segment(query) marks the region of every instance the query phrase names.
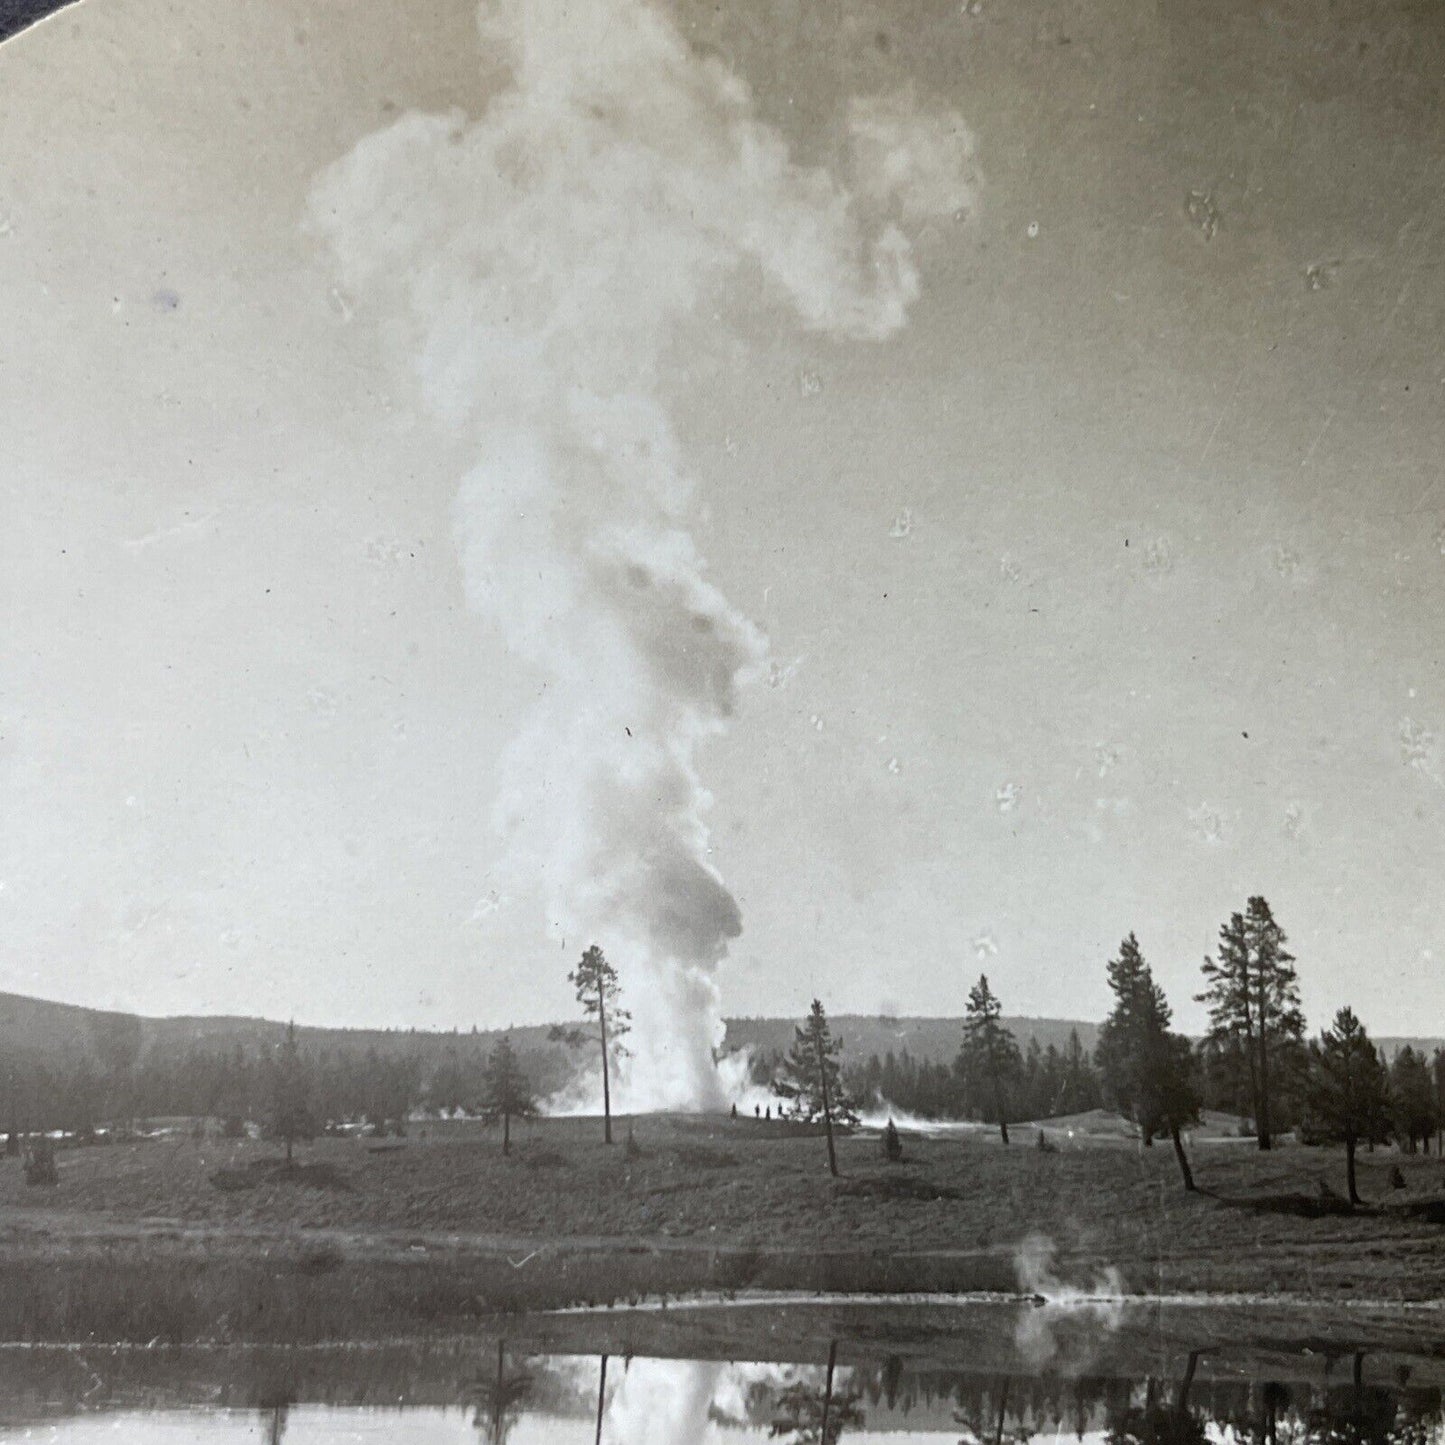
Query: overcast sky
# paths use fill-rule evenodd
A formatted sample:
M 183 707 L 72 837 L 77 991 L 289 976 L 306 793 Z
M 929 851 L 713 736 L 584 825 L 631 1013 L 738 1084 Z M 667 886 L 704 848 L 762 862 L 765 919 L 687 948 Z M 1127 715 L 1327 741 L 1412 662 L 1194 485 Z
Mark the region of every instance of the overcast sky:
M 743 929 L 715 974 L 726 1012 L 799 1014 L 817 992 L 833 1011 L 957 1012 L 981 966 L 1011 1013 L 1099 1017 L 1107 1007 L 1103 962 L 1132 928 L 1186 1026 L 1198 1026 L 1198 965 L 1226 914 L 1263 892 L 1293 941 L 1312 1027 L 1345 1001 L 1382 1033 L 1445 1029 L 1445 690 L 1439 670 L 1445 623 L 1445 13 L 1406 3 L 1153 5 L 1137 0 L 659 6 L 574 0 L 576 22 L 619 13 L 591 39 L 624 76 L 636 35 L 687 58 L 675 81 L 786 149 L 793 170 L 710 227 L 740 254 L 670 311 L 644 362 L 693 490 L 686 523 L 718 597 L 768 641 L 723 730 L 699 744 L 694 765 L 711 797 L 706 862 L 735 898 Z M 384 246 L 361 284 L 316 209 L 358 143 L 449 111 L 469 165 L 513 86 L 503 19 L 483 33 L 470 0 L 402 6 L 267 0 L 244 6 L 88 0 L 0 49 L 0 988 L 148 1012 L 258 1012 L 316 1023 L 489 1026 L 568 1013 L 566 972 L 580 948 L 496 824 L 509 758 L 551 676 L 547 652 L 509 635 L 510 593 L 481 606 L 467 563 L 481 402 L 453 425 L 395 319 Z M 846 314 L 811 314 L 812 286 L 766 252 L 822 176 L 846 257 L 856 220 L 870 291 Z M 861 114 L 911 135 L 910 177 L 966 186 L 957 214 L 881 179 L 889 156 L 843 159 Z M 383 138 L 378 203 L 427 212 L 426 156 Z M 650 165 L 645 95 L 624 119 L 596 110 L 606 163 Z M 891 206 L 917 286 L 893 297 L 865 264 Z M 479 201 L 455 231 L 462 272 L 514 221 Z M 598 354 L 624 373 L 636 338 L 602 307 Z M 545 252 L 546 283 L 591 253 L 576 237 Z M 919 155 L 945 134 L 961 148 L 935 176 Z

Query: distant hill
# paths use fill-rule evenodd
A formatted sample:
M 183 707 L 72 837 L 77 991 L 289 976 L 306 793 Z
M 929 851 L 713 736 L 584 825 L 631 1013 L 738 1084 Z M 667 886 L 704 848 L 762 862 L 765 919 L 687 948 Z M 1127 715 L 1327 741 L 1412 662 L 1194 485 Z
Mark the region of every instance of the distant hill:
M 87 1052 L 106 1019 L 118 1017 L 110 1012 L 0 992 L 0 1050 Z M 893 1018 L 840 1014 L 831 1020 L 835 1034 L 843 1040 L 845 1060 L 864 1062 L 870 1055 L 909 1052 L 913 1057 L 951 1061 L 958 1049 L 963 1021 L 957 1018 Z M 284 1030 L 284 1022 L 244 1016 L 178 1016 L 140 1019 L 142 1051 L 183 1052 L 190 1047 L 242 1044 L 246 1049 L 277 1042 Z M 417 1053 L 429 1057 L 451 1046 L 489 1047 L 500 1031 L 376 1030 L 297 1026 L 303 1042 L 314 1048 L 376 1049 L 383 1054 Z M 740 1018 L 727 1020 L 726 1050 L 753 1047 L 765 1053 L 788 1051 L 797 1021 L 791 1018 Z M 1051 1043 L 1063 1050 L 1074 1028 L 1086 1050 L 1093 1048 L 1098 1026 L 1082 1021 L 1016 1018 L 1003 1020 L 1025 1046 L 1036 1036 L 1044 1049 Z M 548 1025 L 530 1025 L 509 1030 L 515 1045 L 525 1054 L 554 1050 L 547 1042 Z
M 891 1052 L 899 1056 L 905 1051 L 916 1059 L 951 1062 L 959 1051 L 963 1022 L 960 1017 L 927 1018 L 836 1015 L 828 1019 L 834 1036 L 842 1040 L 844 1063 L 863 1062 L 875 1054 L 881 1059 Z M 1086 1050 L 1093 1049 L 1099 1026 L 1085 1021 L 1007 1016 L 1001 1020 L 1025 1049 L 1034 1038 L 1045 1051 L 1052 1044 L 1063 1052 L 1073 1030 Z M 728 1020 L 726 1046 L 731 1049 L 751 1046 L 765 1054 L 784 1053 L 792 1046 L 797 1019 L 742 1018 Z
M 97 1043 L 109 1024 L 135 1016 L 0 992 L 0 1068 L 7 1056 L 56 1057 L 97 1056 Z M 316 1052 L 364 1052 L 373 1048 L 382 1057 L 417 1059 L 425 1074 L 442 1062 L 451 1049 L 464 1056 L 487 1052 L 502 1031 L 377 1030 L 297 1026 L 297 1033 L 305 1047 Z M 287 1024 L 253 1016 L 210 1016 L 138 1017 L 141 1058 L 158 1055 L 178 1059 L 194 1048 L 210 1052 L 239 1045 L 249 1054 L 280 1041 Z M 562 1087 L 574 1069 L 568 1049 L 548 1042 L 548 1025 L 531 1025 L 507 1030 L 518 1053 L 527 1061 L 534 1082 L 543 1093 Z
M 0 1048 L 42 1050 L 87 1047 L 106 1019 L 135 1016 L 0 992 Z M 143 1051 L 156 1045 L 185 1047 L 192 1044 L 228 1044 L 239 1042 L 246 1046 L 280 1039 L 286 1023 L 254 1017 L 217 1015 L 207 1016 L 139 1017 Z M 298 1032 L 308 1043 L 323 1047 L 332 1046 L 396 1048 L 401 1040 L 418 1036 L 416 1031 L 309 1028 L 298 1026 Z M 454 1033 L 428 1032 L 421 1036 L 439 1041 L 455 1039 Z M 546 1034 L 545 1026 L 534 1030 L 540 1037 Z M 516 1030 L 514 1036 L 531 1031 Z
M 0 992 L 0 1054 L 93 1052 L 95 1036 L 116 1013 Z M 829 1022 L 843 1044 L 844 1063 L 863 1063 L 872 1055 L 907 1052 L 915 1058 L 950 1063 L 958 1051 L 963 1021 L 958 1017 L 927 1018 L 836 1015 Z M 283 1022 L 243 1016 L 181 1016 L 140 1019 L 142 1052 L 183 1053 L 192 1047 L 240 1044 L 248 1050 L 278 1041 L 285 1027 Z M 416 1056 L 426 1064 L 439 1060 L 450 1047 L 466 1052 L 489 1048 L 501 1031 L 380 1030 L 298 1027 L 303 1042 L 314 1049 L 376 1049 L 380 1054 Z M 750 1047 L 764 1054 L 785 1053 L 791 1046 L 797 1019 L 756 1017 L 728 1019 L 725 1048 L 729 1051 Z M 1076 1030 L 1086 1051 L 1094 1048 L 1099 1026 L 1084 1020 L 1007 1017 L 1003 1021 L 1025 1049 L 1033 1038 L 1044 1048 L 1066 1049 L 1070 1032 Z M 547 1041 L 548 1025 L 529 1025 L 508 1030 L 520 1054 L 551 1062 L 542 1071 L 545 1079 L 564 1077 L 571 1070 L 564 1049 Z M 1385 1037 L 1376 1041 L 1389 1058 L 1407 1043 L 1428 1053 L 1445 1045 L 1445 1037 Z
M 1403 1036 L 1383 1036 L 1374 1040 L 1378 1048 L 1387 1060 L 1392 1060 L 1397 1053 L 1407 1045 L 1429 1057 L 1437 1048 L 1445 1048 L 1445 1038 L 1426 1036 L 1407 1037 Z

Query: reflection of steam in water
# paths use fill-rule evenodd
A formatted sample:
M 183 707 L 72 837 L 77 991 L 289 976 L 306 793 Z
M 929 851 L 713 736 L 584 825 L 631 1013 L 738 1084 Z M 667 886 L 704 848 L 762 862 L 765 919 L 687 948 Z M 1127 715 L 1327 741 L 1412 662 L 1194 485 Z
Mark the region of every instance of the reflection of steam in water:
M 604 1356 L 598 1364 L 595 1445 L 692 1445 L 696 1442 L 737 1438 L 737 1432 L 767 1422 L 768 1435 L 789 1445 L 835 1445 L 844 1430 L 862 1425 L 861 1391 L 851 1370 L 837 1367 L 835 1344 L 825 1366 L 652 1359 L 633 1359 L 621 1364 Z M 609 1389 L 609 1369 L 616 1386 Z
M 1318 1320 L 1305 1343 L 1271 1346 L 1269 1327 L 1226 1328 L 1202 1310 L 1198 1329 L 1166 1340 L 1151 1328 L 1109 1335 L 1085 1368 L 1068 1330 L 1059 1331 L 1059 1352 L 1047 1367 L 1024 1367 L 1007 1327 L 959 1337 L 905 1329 L 895 1340 L 883 1329 L 866 1348 L 856 1339 L 829 1350 L 830 1365 L 534 1354 L 509 1345 L 418 1347 L 404 1357 L 374 1351 L 210 1352 L 194 1355 L 88 1350 L 6 1352 L 0 1379 L 0 1440 L 42 1435 L 56 1445 L 145 1440 L 307 1442 L 311 1445 L 480 1440 L 496 1445 L 918 1445 L 1060 1445 L 1065 1439 L 1108 1445 L 1445 1445 L 1441 1413 L 1445 1360 L 1432 1346 L 1400 1352 L 1328 1341 L 1340 1329 Z M 1086 1316 L 1077 1334 L 1098 1334 Z M 43 1429 L 6 1423 L 45 1421 Z M 1136 1364 L 1121 1372 L 1121 1352 Z
M 787 1445 L 835 1445 L 844 1434 L 859 1443 L 898 1439 L 899 1432 L 968 1445 L 1028 1445 L 1032 1440 L 1074 1438 L 1096 1445 L 1415 1445 L 1440 1445 L 1445 1439 L 1440 1386 L 1407 1389 L 1409 1369 L 1395 1368 L 1393 1386 L 1365 1380 L 1363 1352 L 1346 1361 L 1321 1357 L 1313 1384 L 1217 1377 L 1200 1385 L 1201 1350 L 1193 1350 L 1159 1374 L 1140 1379 L 1047 1372 L 980 1376 L 943 1370 L 909 1372 L 895 1356 L 877 1365 L 838 1367 L 836 1343 L 825 1367 L 655 1359 L 611 1360 L 613 1387 L 601 1369 L 595 1445 L 718 1445 L 768 1440 Z
M 715 1362 L 644 1360 L 632 1360 L 599 1421 L 599 1440 L 605 1445 L 672 1445 L 676 1442 L 704 1440 L 709 1431 L 710 1409 L 724 1366 Z
M 1077 1323 L 1082 1314 L 1096 1327 L 1088 1334 L 1096 1342 L 1119 1328 L 1124 1316 L 1123 1282 L 1118 1270 L 1111 1266 L 1098 1275 L 1090 1285 L 1081 1287 L 1064 1281 L 1055 1271 L 1056 1244 L 1044 1235 L 1030 1235 L 1019 1247 L 1015 1262 L 1020 1289 L 1042 1301 L 1040 1307 L 1021 1316 L 1016 1329 L 1016 1344 L 1025 1361 L 1039 1366 L 1054 1359 L 1058 1351 L 1057 1330 L 1065 1323 Z M 1070 1364 L 1079 1371 L 1085 1362 L 1075 1359 Z

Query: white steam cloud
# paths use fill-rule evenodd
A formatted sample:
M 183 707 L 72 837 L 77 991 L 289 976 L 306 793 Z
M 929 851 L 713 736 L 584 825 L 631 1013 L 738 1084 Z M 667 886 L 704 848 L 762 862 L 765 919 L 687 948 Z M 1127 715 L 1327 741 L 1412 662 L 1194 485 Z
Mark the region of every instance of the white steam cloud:
M 601 1436 L 604 1445 L 711 1445 L 752 1435 L 759 1415 L 772 1416 L 787 1387 L 801 1384 L 822 1394 L 825 1372 L 821 1367 L 810 1366 L 635 1358 L 628 1361 L 621 1379 L 606 1401 Z M 850 1389 L 854 1372 L 846 1367 L 836 1371 L 834 1391 L 841 1399 Z
M 714 1362 L 633 1359 L 607 1406 L 601 1436 L 606 1445 L 679 1445 L 682 1441 L 703 1442 L 718 1432 L 710 1418 L 713 1399 L 726 1367 Z
M 1055 1272 L 1056 1243 L 1046 1235 L 1030 1234 L 1017 1249 L 1014 1263 L 1021 1291 L 1044 1301 L 1041 1306 L 1021 1315 L 1015 1334 L 1016 1345 L 1025 1359 L 1036 1368 L 1052 1360 L 1059 1352 L 1058 1333 L 1086 1319 L 1089 1327 L 1084 1338 L 1087 1348 L 1095 1348 L 1103 1337 L 1116 1331 L 1123 1320 L 1125 1307 L 1124 1280 L 1114 1266 L 1107 1266 L 1090 1284 L 1082 1286 L 1065 1281 Z M 1075 1359 L 1074 1364 L 1081 1367 L 1083 1362 Z
M 707 796 L 695 766 L 699 743 L 729 725 L 742 687 L 766 660 L 762 635 L 708 580 L 688 527 L 691 486 L 666 406 L 668 364 L 721 306 L 730 282 L 786 305 L 804 329 L 842 338 L 883 339 L 902 326 L 920 285 L 908 228 L 934 216 L 963 217 L 975 206 L 971 136 L 957 114 L 925 112 L 908 96 L 855 100 L 843 118 L 843 158 L 832 170 L 795 165 L 779 132 L 756 118 L 749 89 L 717 62 L 694 53 L 664 11 L 640 0 L 498 0 L 481 9 L 482 45 L 511 75 L 480 116 L 410 114 L 363 140 L 314 184 L 309 224 L 327 243 L 357 315 L 374 314 L 430 413 L 469 446 L 476 460 L 459 484 L 456 527 L 468 603 L 498 628 L 511 653 L 546 672 L 544 697 L 502 761 L 498 817 L 516 878 L 544 884 L 553 921 L 580 948 L 596 940 L 618 966 L 636 1023 L 623 1107 L 717 1107 L 726 1097 L 712 1058 L 721 1031 L 715 970 L 743 926 L 737 904 L 707 857 Z

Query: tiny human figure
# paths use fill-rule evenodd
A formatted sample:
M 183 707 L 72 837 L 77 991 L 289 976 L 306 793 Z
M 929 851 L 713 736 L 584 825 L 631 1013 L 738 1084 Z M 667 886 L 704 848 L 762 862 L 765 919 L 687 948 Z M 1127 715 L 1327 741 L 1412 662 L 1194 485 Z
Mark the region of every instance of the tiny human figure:
M 771 1120 L 771 1108 L 769 1105 L 765 1112 L 765 1117 L 767 1120 Z
M 731 1106 L 730 1117 L 735 1120 L 738 1118 L 738 1111 L 736 1101 Z
M 761 1118 L 761 1106 L 755 1104 L 754 1108 L 755 1118 Z

